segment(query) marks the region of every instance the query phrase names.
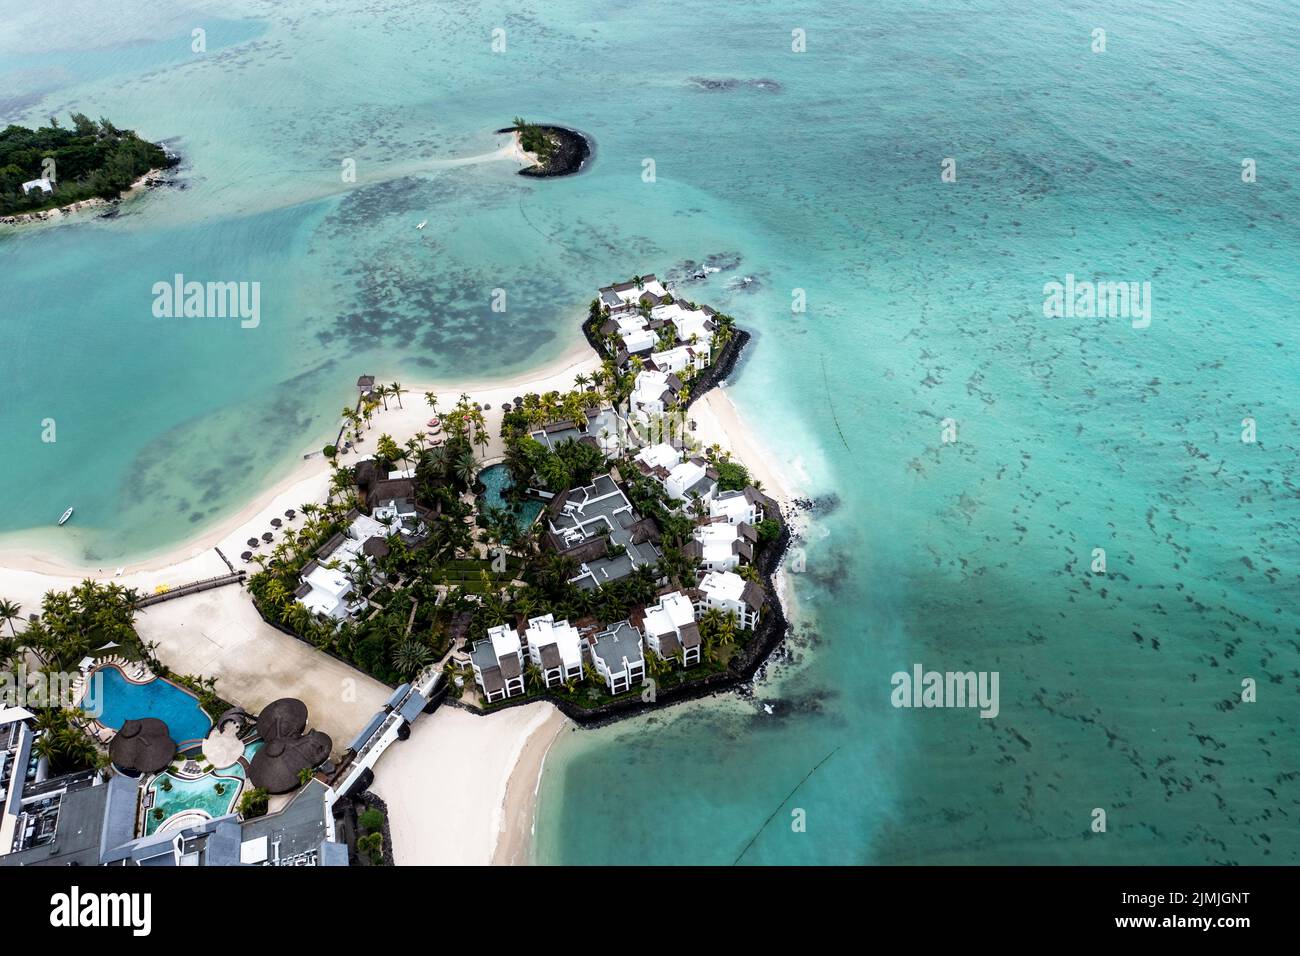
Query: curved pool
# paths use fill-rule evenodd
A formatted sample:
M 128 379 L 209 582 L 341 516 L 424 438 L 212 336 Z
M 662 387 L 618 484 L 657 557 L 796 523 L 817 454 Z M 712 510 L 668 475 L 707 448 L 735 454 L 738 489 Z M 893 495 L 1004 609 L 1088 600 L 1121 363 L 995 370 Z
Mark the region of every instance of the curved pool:
M 117 731 L 126 720 L 153 716 L 166 723 L 171 737 L 181 746 L 205 738 L 213 723 L 201 708 L 196 697 L 175 684 L 156 677 L 142 685 L 128 680 L 117 667 L 101 667 L 91 675 L 90 687 L 80 706 L 105 726 Z M 94 714 L 97 707 L 102 708 L 99 714 Z
M 478 478 L 484 485 L 486 490 L 482 496 L 486 506 L 501 508 L 510 511 L 519 530 L 525 530 L 533 524 L 544 507 L 543 503 L 534 499 L 526 499 L 517 504 L 505 498 L 504 493 L 513 486 L 508 470 L 504 464 L 496 464 L 488 467 L 479 473 Z

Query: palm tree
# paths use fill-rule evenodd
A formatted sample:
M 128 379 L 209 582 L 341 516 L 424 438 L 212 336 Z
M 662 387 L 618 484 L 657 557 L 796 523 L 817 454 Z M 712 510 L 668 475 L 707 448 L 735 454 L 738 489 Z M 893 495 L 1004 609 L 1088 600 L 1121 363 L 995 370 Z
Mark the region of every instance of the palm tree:
M 466 450 L 455 462 L 455 477 L 467 488 L 472 487 L 477 476 L 478 464 L 472 452 Z
M 379 384 L 373 387 L 371 394 L 382 400 L 385 410 L 388 410 L 387 401 L 389 391 L 388 387 L 382 384 Z
M 435 394 L 431 392 L 424 392 L 426 403 L 436 414 L 438 400 Z
M 393 382 L 388 387 L 388 393 L 397 399 L 399 403 L 399 408 L 403 408 L 401 397 L 401 395 L 405 390 L 399 382 Z
M 411 678 L 432 661 L 432 655 L 427 645 L 417 639 L 409 638 L 396 645 L 393 652 L 393 666 L 406 678 Z
M 8 623 L 12 634 L 16 639 L 17 633 L 13 622 L 20 616 L 21 610 L 21 605 L 16 602 L 6 599 L 0 599 L 0 619 Z

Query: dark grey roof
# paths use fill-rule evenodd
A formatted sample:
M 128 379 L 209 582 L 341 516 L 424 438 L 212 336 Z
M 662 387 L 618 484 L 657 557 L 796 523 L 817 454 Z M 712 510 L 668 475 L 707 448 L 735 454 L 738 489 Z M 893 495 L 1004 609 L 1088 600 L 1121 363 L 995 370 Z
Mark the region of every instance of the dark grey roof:
M 391 709 L 397 706 L 399 702 L 403 699 L 411 688 L 411 683 L 403 683 L 396 688 L 390 695 L 385 704 L 385 706 Z
M 317 780 L 313 780 L 300 790 L 281 812 L 258 817 L 243 824 L 242 840 L 247 841 L 267 836 L 268 852 L 274 857 L 277 842 L 280 860 L 318 849 L 326 838 L 325 823 L 325 785 Z
M 561 658 L 559 653 L 557 644 L 553 643 L 539 647 L 542 669 L 549 670 L 561 667 Z
M 615 673 L 621 673 L 624 668 L 624 659 L 633 664 L 643 660 L 641 645 L 641 634 L 627 621 L 620 621 L 598 635 L 591 648 L 593 654 L 601 658 L 609 669 Z
M 486 668 L 481 668 L 482 682 L 486 692 L 491 692 L 499 691 L 504 689 L 504 684 L 499 666 L 494 665 Z
M 413 692 L 408 699 L 399 710 L 399 715 L 409 723 L 413 723 L 427 704 L 427 700 L 424 696 L 417 692 Z
M 695 648 L 700 646 L 701 642 L 701 637 L 697 622 L 691 621 L 680 628 L 681 645 L 686 648 Z
M 507 679 L 512 679 L 520 676 L 521 672 L 520 664 L 518 656 L 513 654 L 508 654 L 499 658 L 498 663 L 502 676 Z
M 386 719 L 387 715 L 383 710 L 375 714 L 349 745 L 348 749 L 357 753 L 383 722 Z
M 339 532 L 334 535 L 323 544 L 315 553 L 317 558 L 321 560 L 326 560 L 344 543 L 345 537 L 343 533 Z
M 752 609 L 756 611 L 760 610 L 765 600 L 765 592 L 762 586 L 756 582 L 751 581 L 747 582 L 742 592 L 742 600 Z

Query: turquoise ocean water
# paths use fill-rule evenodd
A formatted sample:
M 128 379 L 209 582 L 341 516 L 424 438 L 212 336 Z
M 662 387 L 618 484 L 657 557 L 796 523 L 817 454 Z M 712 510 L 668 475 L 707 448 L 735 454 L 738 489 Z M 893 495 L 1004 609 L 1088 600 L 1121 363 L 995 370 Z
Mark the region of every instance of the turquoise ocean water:
M 725 268 L 686 293 L 732 313 L 757 334 L 733 386 L 742 409 L 820 503 L 808 538 L 792 654 L 755 691 L 774 711 L 736 700 L 697 703 L 595 732 L 568 734 L 552 752 L 542 784 L 535 853 L 540 862 L 777 862 L 1295 863 L 1300 857 L 1297 428 L 1297 143 L 1300 129 L 1294 8 L 1288 4 L 927 2 L 689 3 L 194 3 L 159 13 L 146 3 L 59 3 L 66 16 L 0 1 L 0 123 L 80 110 L 168 141 L 186 158 L 177 188 L 158 190 L 113 218 L 0 235 L 1 418 L 0 527 L 81 561 L 112 561 L 173 545 L 221 518 L 329 433 L 359 371 L 415 382 L 515 372 L 561 354 L 595 285 L 637 271 L 671 272 L 707 259 Z M 451 163 L 498 149 L 493 130 L 517 114 L 579 126 L 599 143 L 591 171 L 556 183 L 523 180 L 507 162 Z M 153 318 L 151 286 L 179 272 L 198 280 L 261 281 L 262 324 Z M 890 676 L 919 662 L 929 669 L 998 671 L 1001 714 L 890 707 Z M 1152 322 L 1043 317 L 1043 284 L 1066 276 L 1151 282 Z M 45 527 L 72 502 L 79 520 L 56 537 Z M 40 443 L 42 419 L 57 420 L 58 443 Z M 508 290 L 508 312 L 490 312 L 492 289 Z M 1258 682 L 1258 702 L 1240 703 L 1242 679 Z M 1107 574 L 1091 574 L 1094 548 L 1106 549 Z M 1242 159 L 1255 159 L 1259 181 L 1242 183 Z M 944 158 L 956 159 L 957 182 L 940 182 Z M 207 30 L 207 52 L 190 51 L 194 28 Z M 807 312 L 791 313 L 793 289 L 806 291 Z M 1244 418 L 1255 420 L 1257 442 L 1240 441 Z M 1106 811 L 1106 833 L 1090 832 L 1096 807 Z

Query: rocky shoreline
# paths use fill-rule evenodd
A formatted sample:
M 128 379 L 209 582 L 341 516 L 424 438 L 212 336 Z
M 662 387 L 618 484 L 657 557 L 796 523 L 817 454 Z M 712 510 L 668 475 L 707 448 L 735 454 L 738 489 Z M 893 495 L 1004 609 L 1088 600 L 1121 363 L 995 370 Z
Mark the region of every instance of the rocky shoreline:
M 594 152 L 591 140 L 584 133 L 565 127 L 541 124 L 540 128 L 557 142 L 557 147 L 548 159 L 519 171 L 519 175 L 537 178 L 553 178 L 580 173 Z M 497 130 L 498 133 L 517 133 L 518 127 L 512 126 Z
M 151 169 L 134 181 L 129 188 L 116 198 L 110 199 L 95 197 L 82 200 L 63 206 L 8 216 L 0 216 L 0 225 L 19 226 L 40 222 L 58 221 L 84 211 L 102 208 L 107 210 L 100 218 L 115 216 L 120 204 L 134 197 L 143 191 L 152 190 L 167 183 L 166 175 L 176 164 L 170 166 Z

